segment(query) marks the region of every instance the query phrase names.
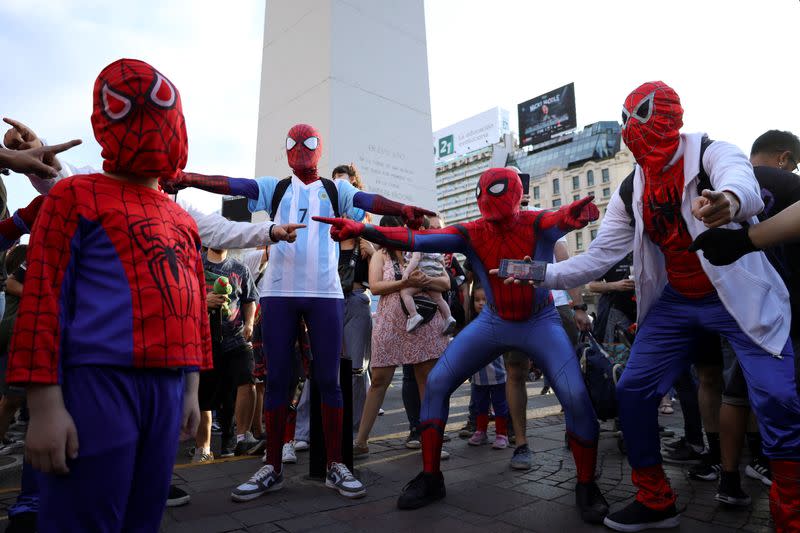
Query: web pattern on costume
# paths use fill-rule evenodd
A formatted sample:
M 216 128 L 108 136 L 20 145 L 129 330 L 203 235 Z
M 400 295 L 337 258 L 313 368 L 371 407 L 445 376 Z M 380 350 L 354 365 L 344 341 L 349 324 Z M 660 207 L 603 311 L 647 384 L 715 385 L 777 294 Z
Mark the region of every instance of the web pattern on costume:
M 72 314 L 102 307 L 90 294 L 61 294 L 66 276 L 71 276 L 85 251 L 80 248 L 87 227 L 98 224 L 106 234 L 123 267 L 125 284 L 119 290 L 130 290 L 133 320 L 130 330 L 131 338 L 118 339 L 119 355 L 133 348 L 132 366 L 150 368 L 211 367 L 210 331 L 206 309 L 204 274 L 199 249 L 200 241 L 195 224 L 191 217 L 165 195 L 143 187 L 116 181 L 101 175 L 89 175 L 64 180 L 53 188 L 44 204 L 32 232 L 28 259 L 29 267 L 12 343 L 8 376 L 9 382 L 57 383 L 63 356 L 69 357 L 69 338 L 62 338 L 62 329 Z M 110 275 L 99 282 L 116 282 L 117 278 Z
M 103 149 L 104 169 L 109 172 L 130 172 L 140 175 L 164 176 L 169 171 L 175 174 L 185 166 L 187 157 L 187 137 L 179 93 L 172 83 L 158 71 L 145 63 L 134 60 L 122 60 L 101 72 L 95 84 L 95 111 L 92 118 L 97 139 Z

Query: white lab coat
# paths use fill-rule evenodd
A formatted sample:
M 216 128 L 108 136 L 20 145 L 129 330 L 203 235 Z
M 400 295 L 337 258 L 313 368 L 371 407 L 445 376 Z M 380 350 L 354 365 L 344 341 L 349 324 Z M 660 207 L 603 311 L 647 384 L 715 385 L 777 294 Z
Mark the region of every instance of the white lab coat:
M 632 249 L 639 324 L 643 323 L 650 309 L 658 299 L 667 283 L 667 276 L 664 257 L 658 246 L 650 240 L 644 231 L 642 198 L 644 185 L 641 170 L 638 165 L 635 170 L 633 194 L 634 227 L 629 226 L 630 219 L 617 189 L 612 197 L 596 238 L 585 253 L 548 267 L 543 288 L 571 288 L 598 278 Z M 714 266 L 707 261 L 701 251 L 699 255 L 702 268 L 715 288 L 722 303 L 748 337 L 765 350 L 774 355 L 781 354 L 789 335 L 791 316 L 788 292 L 781 278 L 762 252 L 747 254 L 729 266 Z M 764 209 L 759 187 L 748 159 L 739 149 L 729 143 L 715 141 L 704 152 L 703 165 L 710 178 L 714 190 L 733 192 L 741 202 L 735 221 L 724 227 L 739 228 L 738 222 L 758 223 L 756 216 Z M 697 184 L 702 134 L 681 135 L 681 143 L 673 161 L 684 154 L 685 181 L 681 211 L 692 239 L 708 229 L 690 213 L 692 202 L 697 196 Z

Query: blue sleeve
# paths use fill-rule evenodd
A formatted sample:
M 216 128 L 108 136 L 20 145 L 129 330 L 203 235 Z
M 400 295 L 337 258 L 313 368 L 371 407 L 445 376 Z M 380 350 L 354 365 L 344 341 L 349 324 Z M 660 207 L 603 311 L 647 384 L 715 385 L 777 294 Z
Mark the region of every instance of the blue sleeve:
M 250 199 L 248 201 L 248 208 L 250 212 L 263 211 L 270 213 L 273 196 L 279 179 L 272 177 L 260 177 L 250 181 L 255 181 L 258 188 L 258 197 L 256 200 Z
M 363 220 L 366 214 L 364 210 L 354 206 L 354 197 L 360 191 L 351 184 L 346 179 L 335 179 L 338 193 L 339 211 L 340 215 L 345 216 L 351 219 L 359 222 Z
M 428 253 L 449 253 L 453 252 L 466 253 L 469 247 L 467 242 L 461 234 L 453 233 L 423 233 L 415 232 L 413 250 Z

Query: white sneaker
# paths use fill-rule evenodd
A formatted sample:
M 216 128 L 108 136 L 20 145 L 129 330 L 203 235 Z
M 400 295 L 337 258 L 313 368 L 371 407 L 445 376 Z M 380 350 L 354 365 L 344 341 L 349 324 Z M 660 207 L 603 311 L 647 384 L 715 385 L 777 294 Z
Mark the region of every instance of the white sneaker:
M 366 490 L 361 482 L 355 478 L 346 465 L 339 463 L 332 463 L 331 467 L 328 471 L 326 479 L 326 486 L 338 491 L 342 495 L 349 498 L 360 498 L 366 495 Z
M 293 464 L 297 463 L 297 458 L 294 447 L 292 442 L 283 444 L 282 455 L 282 463 L 287 464 Z
M 406 328 L 407 332 L 411 332 L 421 325 L 424 319 L 420 314 L 416 314 L 408 318 Z
M 457 320 L 451 316 L 446 322 L 443 330 L 441 335 L 447 336 L 451 336 L 455 334 L 457 326 Z
M 443 448 L 440 453 L 440 459 L 443 460 L 447 460 L 450 458 L 450 454 L 447 450 Z
M 267 465 L 262 467 L 246 482 L 238 486 L 232 491 L 231 496 L 234 501 L 241 502 L 252 500 L 268 492 L 275 491 L 281 489 L 283 485 L 283 478 L 282 473 L 276 474 L 272 465 Z
M 305 451 L 309 449 L 309 445 L 307 441 L 299 440 L 295 441 L 293 441 L 295 451 Z

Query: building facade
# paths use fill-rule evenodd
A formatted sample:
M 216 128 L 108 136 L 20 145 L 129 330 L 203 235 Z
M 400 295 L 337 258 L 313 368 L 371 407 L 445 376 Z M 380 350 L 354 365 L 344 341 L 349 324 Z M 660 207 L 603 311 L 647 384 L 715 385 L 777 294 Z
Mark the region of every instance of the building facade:
M 567 238 L 570 255 L 582 253 L 595 238 L 612 193 L 633 169 L 634 160 L 629 150 L 622 145 L 620 124 L 610 121 L 587 125 L 583 130 L 563 139 L 561 143 L 533 152 L 515 148 L 512 137 L 508 135 L 500 142 L 438 164 L 436 168 L 437 201 L 438 209 L 448 224 L 464 222 L 478 218 L 480 214 L 475 199 L 475 190 L 480 174 L 488 168 L 512 165 L 531 176 L 529 205 L 531 209 L 555 209 L 588 195 L 593 195 L 602 217 L 582 230 L 570 233 Z

